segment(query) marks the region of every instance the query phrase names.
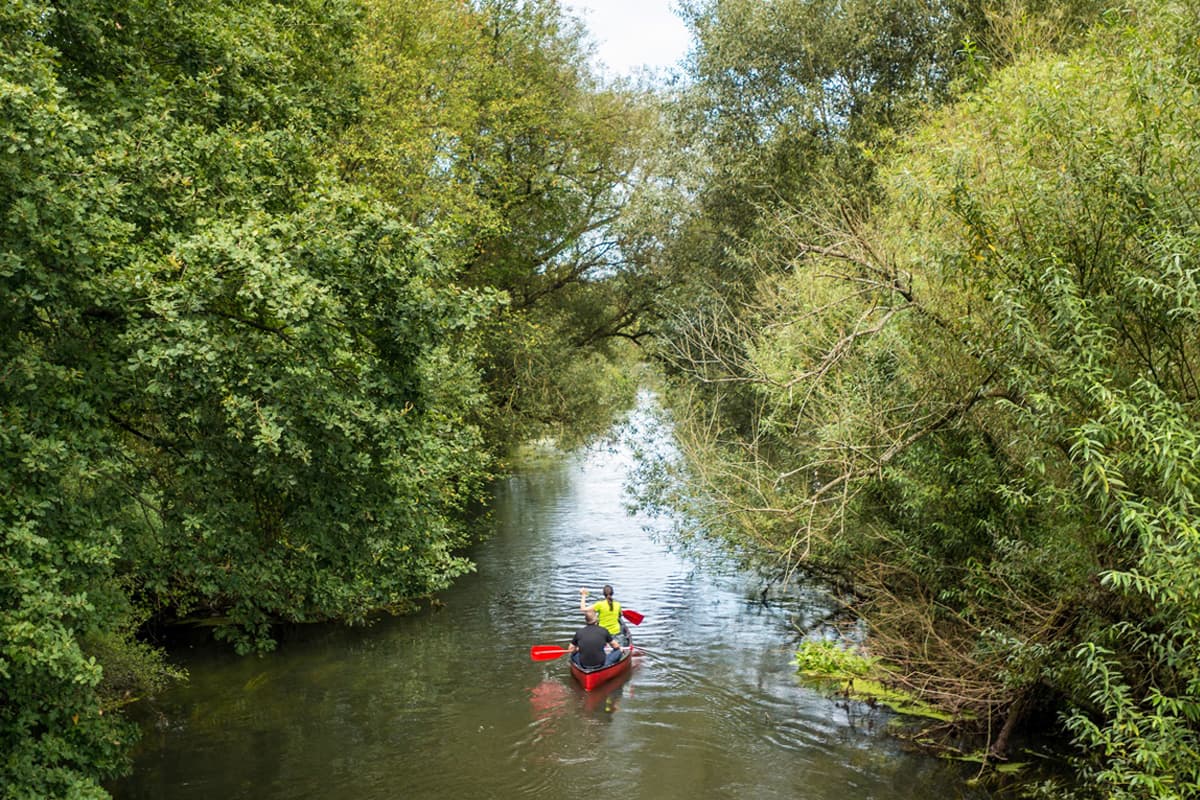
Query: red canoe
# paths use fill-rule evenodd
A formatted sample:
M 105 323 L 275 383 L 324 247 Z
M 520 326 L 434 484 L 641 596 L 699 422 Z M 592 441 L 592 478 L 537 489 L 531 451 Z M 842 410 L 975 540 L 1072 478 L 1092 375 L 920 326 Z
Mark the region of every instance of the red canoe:
M 585 670 L 577 665 L 573 660 L 569 661 L 572 674 L 578 680 L 585 691 L 591 691 L 612 679 L 621 675 L 628 671 L 632 664 L 632 647 L 624 652 L 621 659 L 611 666 Z

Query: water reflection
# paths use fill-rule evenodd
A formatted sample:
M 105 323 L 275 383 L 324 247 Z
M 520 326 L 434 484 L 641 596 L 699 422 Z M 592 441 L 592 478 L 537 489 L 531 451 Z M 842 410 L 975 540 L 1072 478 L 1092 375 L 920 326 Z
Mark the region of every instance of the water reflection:
M 555 721 L 565 715 L 574 715 L 584 712 L 588 714 L 605 713 L 610 714 L 618 711 L 627 691 L 632 695 L 631 679 L 633 673 L 626 673 L 589 692 L 585 691 L 577 685 L 568 685 L 561 679 L 548 678 L 530 689 L 529 696 L 531 715 L 536 723 L 546 727 L 540 732 L 544 735 L 553 730 Z M 637 668 L 636 662 L 632 667 Z
M 633 687 L 629 685 L 634 675 L 631 671 L 608 682 L 590 692 L 583 692 L 583 706 L 586 711 L 592 713 L 615 713 L 619 708 L 628 687 L 631 696 Z M 635 662 L 631 666 L 632 671 L 637 669 L 640 658 L 635 656 Z
M 675 798 L 973 798 L 958 767 L 906 752 L 883 732 L 888 718 L 883 711 L 844 709 L 798 683 L 790 663 L 798 631 L 829 613 L 819 587 L 775 588 L 765 603 L 762 582 L 706 552 L 683 557 L 669 548 L 669 521 L 630 516 L 623 509 L 623 485 L 632 468 L 629 445 L 610 445 L 532 466 L 496 486 L 493 536 L 472 554 L 479 569 L 441 597 L 442 608 L 360 629 L 313 627 L 290 631 L 273 654 L 241 659 L 209 646 L 175 651 L 192 676 L 190 684 L 140 708 L 146 734 L 133 777 L 112 787 L 117 798 L 255 798 L 545 798 L 614 792 L 634 797 Z M 567 642 L 581 622 L 577 587 L 613 583 L 620 599 L 646 616 L 635 637 L 640 655 L 631 672 L 590 693 L 582 691 L 563 660 L 532 662 L 531 644 Z M 634 423 L 639 447 L 651 439 L 647 408 Z

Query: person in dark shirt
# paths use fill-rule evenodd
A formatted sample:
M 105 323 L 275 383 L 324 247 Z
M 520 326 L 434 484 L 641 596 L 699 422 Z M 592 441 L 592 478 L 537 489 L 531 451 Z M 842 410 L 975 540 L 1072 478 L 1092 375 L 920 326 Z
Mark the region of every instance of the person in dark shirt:
M 611 633 L 597 623 L 597 613 L 592 609 L 586 609 L 585 614 L 586 625 L 576 632 L 568 648 L 571 658 L 583 669 L 592 669 L 613 664 L 620 660 L 622 653 L 620 646 L 616 643 Z M 606 648 L 609 644 L 613 648 L 606 653 Z

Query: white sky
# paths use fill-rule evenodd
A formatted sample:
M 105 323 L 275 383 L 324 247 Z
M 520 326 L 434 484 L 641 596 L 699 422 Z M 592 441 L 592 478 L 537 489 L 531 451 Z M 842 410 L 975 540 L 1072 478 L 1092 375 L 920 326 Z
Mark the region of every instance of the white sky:
M 672 67 L 686 54 L 690 41 L 689 32 L 680 18 L 674 14 L 674 0 L 564 0 L 563 4 L 571 14 L 583 18 L 597 44 L 597 56 L 612 74 L 619 76 L 629 76 L 643 66 L 657 69 Z

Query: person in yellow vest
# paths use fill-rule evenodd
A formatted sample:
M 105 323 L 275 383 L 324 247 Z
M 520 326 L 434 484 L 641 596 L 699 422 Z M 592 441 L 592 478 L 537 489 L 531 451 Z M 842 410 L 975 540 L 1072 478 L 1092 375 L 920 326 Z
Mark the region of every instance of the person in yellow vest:
M 614 600 L 614 591 L 612 585 L 604 585 L 603 590 L 604 599 L 589 606 L 587 602 L 588 591 L 585 587 L 580 589 L 580 610 L 585 612 L 590 609 L 595 611 L 600 626 L 608 630 L 619 642 L 622 647 L 629 647 L 631 639 L 628 628 L 622 616 L 620 603 Z

